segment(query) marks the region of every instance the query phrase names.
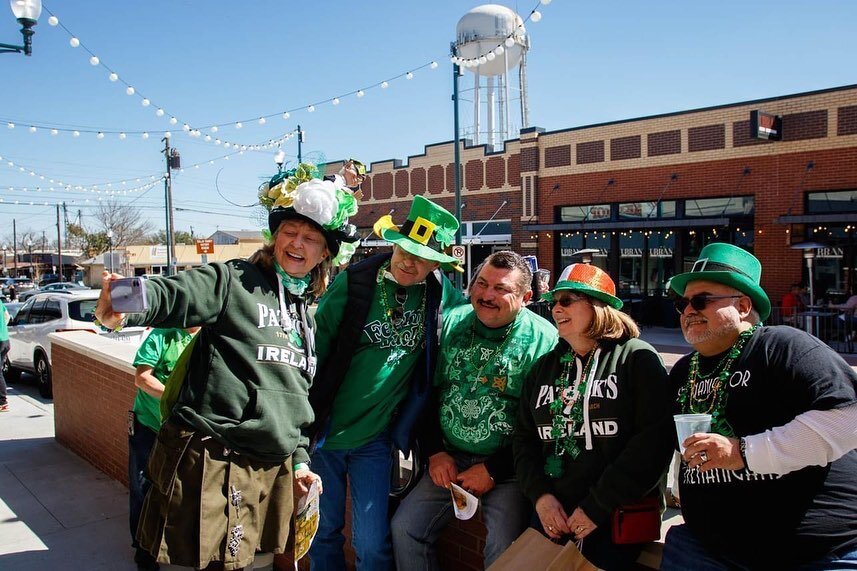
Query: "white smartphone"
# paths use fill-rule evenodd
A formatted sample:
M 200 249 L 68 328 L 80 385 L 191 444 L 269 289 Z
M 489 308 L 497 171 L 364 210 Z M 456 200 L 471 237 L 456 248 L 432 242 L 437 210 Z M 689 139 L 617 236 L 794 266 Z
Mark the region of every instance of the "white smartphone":
M 123 278 L 116 280 L 110 282 L 110 291 L 113 311 L 119 313 L 141 313 L 148 310 L 148 303 L 146 294 L 146 290 L 143 278 L 137 277 L 132 278 Z

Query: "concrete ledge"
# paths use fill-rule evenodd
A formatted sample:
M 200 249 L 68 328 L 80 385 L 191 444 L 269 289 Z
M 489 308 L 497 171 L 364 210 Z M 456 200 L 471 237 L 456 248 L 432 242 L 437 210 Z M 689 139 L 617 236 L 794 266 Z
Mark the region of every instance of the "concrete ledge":
M 52 333 L 48 336 L 53 346 L 61 346 L 82 357 L 87 357 L 95 361 L 118 369 L 124 373 L 135 374 L 135 368 L 131 365 L 139 345 L 135 343 L 122 342 L 84 331 L 68 331 L 70 332 Z

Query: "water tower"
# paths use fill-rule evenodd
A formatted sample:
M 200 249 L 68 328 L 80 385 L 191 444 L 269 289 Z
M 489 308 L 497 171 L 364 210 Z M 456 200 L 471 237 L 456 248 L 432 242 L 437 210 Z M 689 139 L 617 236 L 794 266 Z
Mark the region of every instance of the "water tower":
M 461 66 L 474 74 L 473 101 L 474 124 L 472 133 L 468 133 L 476 144 L 486 143 L 491 146 L 517 136 L 519 129 L 528 126 L 528 109 L 526 75 L 526 55 L 530 45 L 521 18 L 514 10 L 493 3 L 476 7 L 464 15 L 458 22 L 453 50 Z M 514 128 L 510 110 L 514 98 L 520 101 L 520 122 L 518 128 Z M 509 72 L 518 67 L 518 88 L 509 85 Z

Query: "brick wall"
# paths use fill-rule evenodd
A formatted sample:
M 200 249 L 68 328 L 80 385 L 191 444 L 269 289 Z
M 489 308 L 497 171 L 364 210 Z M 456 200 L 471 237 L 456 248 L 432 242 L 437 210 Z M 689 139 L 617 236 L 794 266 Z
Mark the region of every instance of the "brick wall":
M 135 394 L 134 376 L 130 369 L 120 370 L 113 366 L 98 362 L 78 351 L 52 343 L 53 393 L 56 440 L 108 475 L 127 486 L 128 480 L 127 413 L 132 407 Z

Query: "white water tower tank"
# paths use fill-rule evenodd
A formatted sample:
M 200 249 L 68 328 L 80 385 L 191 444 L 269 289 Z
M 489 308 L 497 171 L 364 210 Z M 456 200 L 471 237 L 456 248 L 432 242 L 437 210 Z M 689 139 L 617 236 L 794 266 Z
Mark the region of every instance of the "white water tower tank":
M 516 67 L 521 61 L 527 41 L 522 19 L 516 12 L 507 7 L 494 4 L 485 4 L 477 7 L 468 12 L 459 20 L 456 30 L 456 40 L 458 56 L 467 59 L 477 58 L 502 44 L 506 53 L 478 66 L 465 68 L 470 71 L 485 76 L 497 76 Z M 506 47 L 504 42 L 509 36 L 513 36 L 514 44 L 510 47 Z
M 522 18 L 511 8 L 495 4 L 485 4 L 472 9 L 459 20 L 456 29 L 456 40 L 454 44 L 454 55 L 461 66 L 475 75 L 472 92 L 473 112 L 473 126 L 465 129 L 465 134 L 476 144 L 486 143 L 490 147 L 516 136 L 519 128 L 528 127 L 528 112 L 526 78 L 526 61 L 529 44 Z M 511 113 L 512 99 L 520 99 L 520 117 L 513 118 Z M 509 72 L 518 67 L 518 86 L 510 85 Z

